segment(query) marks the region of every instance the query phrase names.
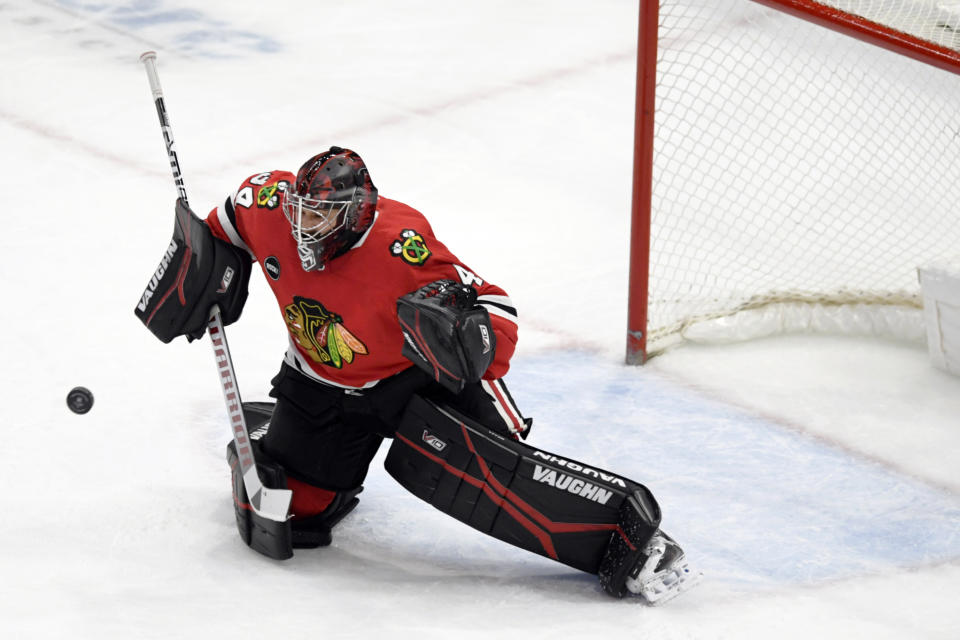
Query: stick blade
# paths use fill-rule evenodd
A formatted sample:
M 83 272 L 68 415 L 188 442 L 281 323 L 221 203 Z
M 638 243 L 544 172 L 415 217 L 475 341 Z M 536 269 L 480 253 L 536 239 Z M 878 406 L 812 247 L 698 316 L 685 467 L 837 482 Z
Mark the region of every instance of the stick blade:
M 288 519 L 289 509 L 292 498 L 292 491 L 288 489 L 269 489 L 265 487 L 261 487 L 260 491 L 250 499 L 251 506 L 255 513 L 268 519 L 279 522 L 284 522 Z

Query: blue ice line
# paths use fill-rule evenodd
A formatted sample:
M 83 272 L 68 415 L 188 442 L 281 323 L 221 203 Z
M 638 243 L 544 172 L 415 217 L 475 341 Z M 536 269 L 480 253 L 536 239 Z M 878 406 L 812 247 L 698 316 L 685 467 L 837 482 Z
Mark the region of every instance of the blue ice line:
M 960 558 L 960 498 L 862 458 L 657 377 L 653 372 L 617 365 L 585 352 L 556 351 L 515 359 L 506 381 L 524 413 L 536 419 L 530 443 L 630 477 L 651 487 L 664 509 L 664 527 L 682 542 L 691 558 L 715 579 L 737 586 L 810 583 Z

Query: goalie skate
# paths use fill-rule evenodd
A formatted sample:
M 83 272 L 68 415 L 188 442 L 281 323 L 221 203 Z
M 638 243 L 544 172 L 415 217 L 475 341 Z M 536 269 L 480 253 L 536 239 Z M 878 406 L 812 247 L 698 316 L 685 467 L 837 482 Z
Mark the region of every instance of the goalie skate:
M 628 590 L 641 596 L 652 605 L 658 605 L 668 601 L 696 585 L 703 578 L 701 573 L 690 569 L 683 551 L 675 541 L 661 531 L 657 531 L 645 547 L 642 558 L 628 576 L 625 583 Z

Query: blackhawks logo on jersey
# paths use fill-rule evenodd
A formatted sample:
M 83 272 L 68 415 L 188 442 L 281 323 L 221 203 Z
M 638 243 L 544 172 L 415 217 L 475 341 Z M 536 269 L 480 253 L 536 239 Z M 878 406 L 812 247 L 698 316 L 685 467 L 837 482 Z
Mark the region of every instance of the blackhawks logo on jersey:
M 274 209 L 278 206 L 281 195 L 287 189 L 290 184 L 286 181 L 279 181 L 276 183 L 261 187 L 257 194 L 257 202 L 258 206 L 270 209 Z
M 404 262 L 416 266 L 422 266 L 432 254 L 421 235 L 414 230 L 410 229 L 404 229 L 400 235 L 400 238 L 396 240 L 391 244 L 390 249 L 392 255 L 400 257 Z
M 367 346 L 342 325 L 342 317 L 327 310 L 321 303 L 311 299 L 295 296 L 293 302 L 284 308 L 284 315 L 288 329 L 298 344 L 313 360 L 340 369 L 345 364 L 351 364 L 357 355 L 368 355 Z

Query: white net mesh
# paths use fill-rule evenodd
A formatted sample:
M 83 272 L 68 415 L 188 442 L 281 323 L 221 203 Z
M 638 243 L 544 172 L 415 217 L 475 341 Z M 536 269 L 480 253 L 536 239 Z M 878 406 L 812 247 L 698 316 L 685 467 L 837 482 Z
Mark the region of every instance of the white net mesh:
M 917 309 L 920 304 L 916 267 L 930 260 L 960 252 L 960 77 L 746 0 L 661 1 L 654 152 L 648 339 L 651 355 L 687 334 L 708 335 L 700 323 L 775 304 L 785 308 L 811 303 L 822 309 L 844 304 Z M 885 21 L 898 9 L 896 28 L 906 31 L 906 16 L 924 16 L 922 29 L 941 32 L 937 41 L 956 45 L 948 2 L 830 2 Z M 923 335 L 918 312 L 914 335 Z M 931 12 L 919 14 L 920 4 Z
M 821 0 L 821 4 L 839 9 L 846 12 L 901 31 L 933 43 L 956 50 L 960 50 L 960 1 L 912 0 Z

